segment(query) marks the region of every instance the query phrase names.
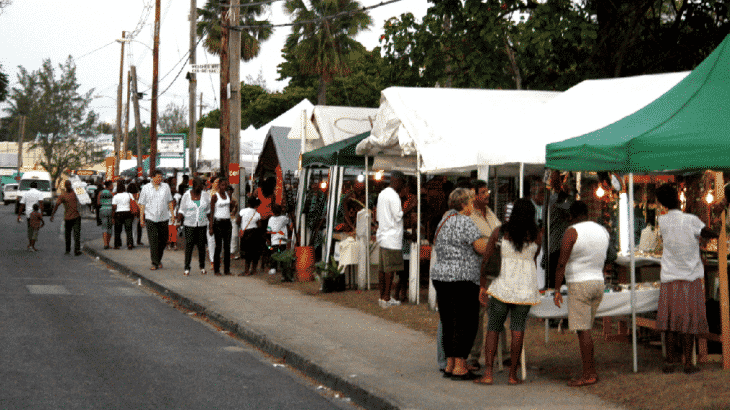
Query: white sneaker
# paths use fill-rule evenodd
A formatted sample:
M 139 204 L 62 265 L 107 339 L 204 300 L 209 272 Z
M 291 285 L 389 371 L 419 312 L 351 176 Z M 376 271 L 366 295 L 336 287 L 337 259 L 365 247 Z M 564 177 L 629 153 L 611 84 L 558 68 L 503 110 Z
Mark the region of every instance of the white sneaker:
M 276 270 L 277 269 L 273 268 L 268 272 L 269 275 L 273 275 L 276 274 Z
M 391 298 L 390 300 L 386 302 L 389 306 L 400 306 L 401 304 L 401 302 L 397 300 Z
M 384 309 L 388 308 L 390 306 L 388 302 L 384 300 L 380 299 L 378 301 L 379 306 Z

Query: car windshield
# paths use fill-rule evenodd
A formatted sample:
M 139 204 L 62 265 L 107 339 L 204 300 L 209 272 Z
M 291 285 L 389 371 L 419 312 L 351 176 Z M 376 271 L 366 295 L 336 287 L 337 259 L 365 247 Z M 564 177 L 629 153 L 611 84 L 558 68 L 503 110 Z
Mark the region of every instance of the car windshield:
M 5 191 L 16 191 L 17 189 L 17 185 L 6 185 L 5 187 Z
M 46 180 L 21 180 L 20 185 L 20 189 L 21 191 L 25 191 L 30 189 L 30 185 L 33 181 L 37 183 L 37 189 L 40 191 L 50 192 L 50 182 Z

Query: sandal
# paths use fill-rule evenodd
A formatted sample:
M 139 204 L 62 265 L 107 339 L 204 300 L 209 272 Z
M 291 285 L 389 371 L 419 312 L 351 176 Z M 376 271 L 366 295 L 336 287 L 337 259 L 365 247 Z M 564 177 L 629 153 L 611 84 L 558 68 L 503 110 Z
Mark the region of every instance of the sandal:
M 152 271 L 160 269 L 160 266 L 156 265 L 153 264 L 150 268 L 151 271 L 152 269 Z
M 591 378 L 585 379 L 583 378 L 571 380 L 567 385 L 570 387 L 581 387 L 595 384 L 599 381 L 597 376 L 592 376 Z
M 518 385 L 523 384 L 524 381 L 521 379 L 516 379 L 508 378 L 508 384 L 511 385 Z
M 460 375 L 452 374 L 450 378 L 455 381 L 475 380 L 475 379 L 479 378 L 479 375 L 475 374 L 470 371 L 466 371 L 468 372 Z
M 473 382 L 477 384 L 492 385 L 493 383 L 493 377 L 483 376 L 482 377 L 475 379 Z

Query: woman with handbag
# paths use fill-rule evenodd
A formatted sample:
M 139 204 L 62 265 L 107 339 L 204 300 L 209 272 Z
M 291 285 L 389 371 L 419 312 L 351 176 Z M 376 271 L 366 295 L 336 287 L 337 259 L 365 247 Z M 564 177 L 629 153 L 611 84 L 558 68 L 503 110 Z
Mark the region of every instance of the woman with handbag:
M 485 251 L 488 239 L 483 237 L 469 216 L 473 210 L 474 193 L 470 189 L 457 188 L 449 196 L 448 203 L 450 210 L 445 213 L 437 229 L 434 242 L 437 262 L 433 266 L 431 277 L 436 291 L 438 307 L 443 330 L 443 339 L 444 349 L 447 360 L 444 377 L 449 377 L 453 380 L 470 380 L 478 377 L 467 369 L 466 360 L 477 332 L 479 309 L 479 289 L 481 256 Z
M 132 232 L 132 223 L 134 218 L 131 212 L 131 204 L 133 201 L 132 195 L 126 192 L 125 184 L 121 181 L 117 185 L 117 191 L 112 200 L 112 219 L 114 222 L 114 249 L 119 249 L 121 246 L 121 230 L 123 225 L 127 239 L 127 248 L 131 250 L 134 248 L 134 242 Z
M 193 249 L 196 245 L 198 249 L 198 264 L 202 275 L 206 275 L 205 264 L 205 259 L 206 233 L 208 225 L 208 215 L 210 212 L 210 197 L 207 192 L 203 192 L 203 185 L 202 181 L 196 178 L 193 182 L 193 189 L 185 192 L 181 199 L 177 214 L 178 223 L 182 223 L 185 240 L 184 275 L 189 275 L 191 268 L 191 261 Z
M 485 373 L 474 383 L 493 384 L 493 363 L 497 348 L 499 334 L 503 329 L 508 313 L 510 317 L 511 341 L 511 359 L 508 383 L 514 385 L 522 382 L 517 376 L 517 367 L 522 350 L 527 316 L 532 305 L 538 304 L 540 300 L 537 276 L 536 259 L 540 249 L 542 236 L 535 222 L 535 207 L 529 199 L 518 199 L 514 204 L 510 218 L 505 224 L 495 230 L 489 239 L 483 260 L 488 261 L 496 252 L 500 252 L 501 262 L 499 275 L 486 290 L 487 274 L 482 274 L 480 282 L 479 301 L 484 305 L 488 305 L 488 318 L 485 352 Z
M 133 228 L 135 224 L 136 228 L 137 236 L 136 245 L 141 246 L 143 245 L 142 240 L 142 228 L 141 228 L 139 208 L 137 201 L 139 200 L 139 184 L 136 182 L 130 182 L 127 187 L 127 192 L 131 195 L 133 200 L 130 204 L 131 213 L 133 217 Z M 134 219 L 136 219 L 136 225 L 134 222 Z

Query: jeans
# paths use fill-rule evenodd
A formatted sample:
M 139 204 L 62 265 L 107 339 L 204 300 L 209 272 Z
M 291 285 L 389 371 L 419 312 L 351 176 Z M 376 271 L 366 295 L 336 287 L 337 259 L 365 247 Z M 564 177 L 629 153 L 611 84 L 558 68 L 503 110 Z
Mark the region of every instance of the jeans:
M 114 247 L 120 247 L 122 242 L 121 241 L 121 231 L 123 226 L 126 233 L 127 241 L 127 246 L 130 247 L 134 245 L 134 242 L 132 234 L 132 227 L 133 217 L 131 212 L 117 212 L 115 216 L 114 231 Z
M 200 270 L 205 269 L 205 258 L 206 234 L 207 226 L 192 227 L 184 226 L 185 247 L 184 266 L 184 270 L 190 270 L 193 250 L 196 245 L 198 249 L 198 260 Z
M 80 240 L 81 218 L 79 217 L 69 220 L 65 220 L 65 249 L 66 253 L 70 253 L 71 249 L 71 234 L 73 229 L 74 247 L 74 253 L 80 253 Z
M 232 226 L 230 219 L 214 219 L 213 230 L 215 240 L 214 263 L 214 273 L 220 273 L 220 254 L 223 252 L 224 273 L 230 273 L 230 245 Z
M 157 266 L 161 265 L 164 252 L 168 239 L 168 228 L 169 220 L 166 220 L 158 222 L 154 222 L 146 220 L 147 233 L 150 244 L 151 265 Z

